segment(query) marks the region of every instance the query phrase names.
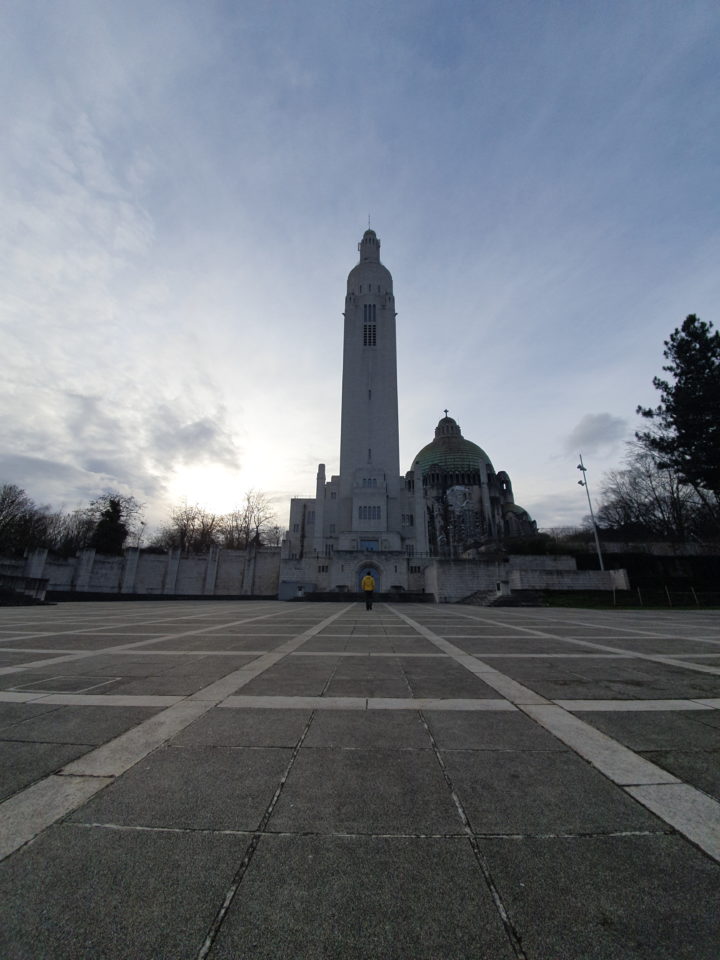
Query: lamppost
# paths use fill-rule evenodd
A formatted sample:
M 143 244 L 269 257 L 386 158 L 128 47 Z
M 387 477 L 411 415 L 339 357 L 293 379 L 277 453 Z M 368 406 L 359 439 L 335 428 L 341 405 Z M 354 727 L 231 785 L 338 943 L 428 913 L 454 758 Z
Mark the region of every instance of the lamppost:
M 588 485 L 586 477 L 587 469 L 583 463 L 582 454 L 579 455 L 580 462 L 576 468 L 581 471 L 584 478 L 577 483 L 584 487 L 586 491 L 595 540 L 599 563 L 601 572 L 605 570 L 600 545 L 597 527 L 592 506 Z

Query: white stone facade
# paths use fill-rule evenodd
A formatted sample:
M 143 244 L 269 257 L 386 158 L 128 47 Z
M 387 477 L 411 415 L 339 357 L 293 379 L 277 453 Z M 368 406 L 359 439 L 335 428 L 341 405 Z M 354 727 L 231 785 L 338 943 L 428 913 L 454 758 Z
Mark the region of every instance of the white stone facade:
M 314 498 L 292 499 L 288 534 L 282 549 L 280 598 L 307 592 L 358 592 L 361 576 L 372 570 L 379 591 L 412 591 L 424 589 L 423 572 L 413 560 L 416 553 L 415 529 L 408 518 L 414 518 L 414 497 L 411 480 L 400 475 L 399 452 L 395 300 L 391 274 L 380 261 L 380 242 L 373 230 L 367 230 L 359 244 L 359 261 L 348 276 L 344 316 L 340 473 L 327 479 L 324 464 L 319 465 Z
M 446 415 L 437 426 L 435 440 L 422 449 L 408 474 L 400 475 L 399 458 L 395 298 L 391 274 L 380 261 L 380 242 L 373 230 L 367 230 L 359 244 L 359 261 L 348 276 L 344 320 L 340 473 L 327 479 L 325 465 L 319 464 L 314 497 L 292 499 L 288 534 L 282 549 L 280 596 L 285 598 L 311 592 L 357 592 L 362 575 L 372 571 L 379 592 L 418 592 L 432 588 L 426 572 L 435 557 L 461 558 L 471 551 L 510 535 L 535 532 L 535 526 L 525 512 L 514 504 L 509 477 L 503 472 L 496 474 L 485 452 L 462 437 L 457 423 Z

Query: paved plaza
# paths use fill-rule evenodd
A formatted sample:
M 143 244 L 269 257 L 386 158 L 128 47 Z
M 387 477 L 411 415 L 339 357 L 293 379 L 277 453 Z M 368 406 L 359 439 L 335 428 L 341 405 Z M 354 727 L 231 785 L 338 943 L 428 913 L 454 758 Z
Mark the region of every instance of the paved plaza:
M 77 603 L 0 610 L 0 956 L 5 960 L 200 960 L 343 958 L 423 960 L 617 960 L 717 960 L 720 956 L 720 612 L 497 609 L 442 605 L 343 604 L 191 602 Z

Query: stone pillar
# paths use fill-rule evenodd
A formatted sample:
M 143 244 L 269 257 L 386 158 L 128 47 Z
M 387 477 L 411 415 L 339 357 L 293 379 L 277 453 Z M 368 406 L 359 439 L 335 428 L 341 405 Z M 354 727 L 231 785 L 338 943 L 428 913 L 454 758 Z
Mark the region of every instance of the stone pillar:
M 204 594 L 209 595 L 213 595 L 215 591 L 215 587 L 219 560 L 220 548 L 213 546 L 209 549 L 205 582 L 204 589 Z
M 325 493 L 325 484 L 326 480 L 325 469 L 325 464 L 319 464 L 317 473 L 316 484 L 315 513 L 315 527 L 314 548 L 319 558 L 324 556 L 325 532 L 324 515 Z
M 177 577 L 180 559 L 180 549 L 175 548 L 168 550 L 168 555 L 163 594 L 174 594 L 176 590 Z
M 414 470 L 414 517 L 415 539 L 415 550 L 416 554 L 427 554 L 429 549 L 428 543 L 427 522 L 427 517 L 421 471 L 417 465 Z
M 80 592 L 88 591 L 90 587 L 90 583 L 93 565 L 96 552 L 94 548 L 87 548 L 80 551 L 77 559 L 77 563 L 73 580 L 73 589 Z
M 28 553 L 25 564 L 24 572 L 24 576 L 41 579 L 42 578 L 48 552 L 47 548 L 36 548 Z
M 487 521 L 489 528 L 488 533 L 494 538 L 498 536 L 497 523 L 496 519 L 492 513 L 489 493 L 487 467 L 485 463 L 481 461 L 480 466 L 481 498 L 482 506 L 482 512 Z
M 134 593 L 140 552 L 139 548 L 127 548 L 124 552 L 124 565 L 122 574 L 120 592 L 126 594 Z
M 249 546 L 246 552 L 246 560 L 243 573 L 242 588 L 242 595 L 252 595 L 254 591 L 255 569 L 257 548 L 254 546 Z

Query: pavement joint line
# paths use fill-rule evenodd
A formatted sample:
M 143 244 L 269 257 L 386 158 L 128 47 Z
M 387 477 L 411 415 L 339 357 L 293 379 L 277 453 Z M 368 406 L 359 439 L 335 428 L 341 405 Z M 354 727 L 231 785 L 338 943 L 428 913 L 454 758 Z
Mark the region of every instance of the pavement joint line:
M 419 715 L 431 744 L 433 752 L 460 818 L 473 854 L 492 898 L 506 934 L 517 960 L 527 960 L 527 956 L 522 948 L 521 939 L 512 922 L 499 890 L 495 882 L 487 859 L 480 849 L 477 838 L 473 832 L 469 817 L 455 788 L 430 727 L 421 711 Z
M 554 703 L 515 703 L 528 716 L 559 739 L 603 774 L 684 836 L 720 862 L 720 804 L 700 791 L 652 763 Z M 417 624 L 424 636 L 434 642 L 432 631 Z M 662 791 L 664 787 L 682 787 L 682 790 Z M 412 625 L 414 621 L 398 612 L 399 616 Z M 466 658 L 464 654 L 456 660 L 462 664 Z
M 203 636 L 209 633 L 222 628 L 222 624 L 215 627 L 206 627 L 194 630 L 184 631 L 180 633 L 164 634 L 145 640 L 92 650 L 78 651 L 72 654 L 38 661 L 32 661 L 7 667 L 0 667 L 0 675 L 23 672 L 41 667 L 70 662 L 123 652 L 138 652 L 137 648 L 168 640 L 191 636 Z M 234 623 L 246 623 L 273 616 L 280 616 L 282 611 L 275 613 L 268 613 L 237 621 Z M 53 635 L 64 635 L 61 633 Z M 49 636 L 54 634 L 44 634 Z
M 159 826 L 138 824 L 120 824 L 101 822 L 69 820 L 62 823 L 63 828 L 95 829 L 114 830 L 120 832 L 134 832 L 221 835 L 251 837 L 258 833 L 263 837 L 274 838 L 278 837 L 301 838 L 376 839 L 467 840 L 466 831 L 435 833 L 384 832 L 297 830 L 268 830 L 261 831 L 246 829 Z M 667 829 L 647 830 L 614 830 L 553 833 L 496 833 L 474 832 L 476 839 L 531 840 L 565 839 L 588 840 L 621 837 L 647 837 L 670 836 L 676 831 L 669 827 Z
M 51 775 L 35 783 L 21 792 L 10 797 L 0 804 L 0 861 L 35 838 L 40 832 L 84 803 L 97 792 L 112 782 L 111 778 L 95 778 Z
M 720 675 L 720 667 L 713 667 L 708 665 L 688 662 L 675 659 L 673 657 L 661 654 L 649 654 L 636 651 L 631 651 L 621 647 L 614 647 L 604 644 L 599 644 L 591 641 L 561 636 L 544 631 L 520 627 L 524 630 L 539 637 L 559 641 L 612 653 L 625 655 L 636 659 L 676 666 L 695 672 L 708 673 L 714 675 Z M 461 614 L 461 616 L 467 616 L 473 619 L 471 615 Z M 668 639 L 667 635 L 662 639 Z
M 626 787 L 626 792 L 645 807 L 677 830 L 716 861 L 720 861 L 720 803 L 706 794 L 686 783 L 673 784 L 639 785 Z
M 204 941 L 197 955 L 197 960 L 204 960 L 210 952 L 238 890 L 242 882 L 277 803 L 283 788 L 295 762 L 315 716 L 313 711 L 309 717 L 299 738 L 295 745 L 288 763 L 278 785 L 253 834 L 245 854 L 226 891 L 225 896 L 209 928 Z
M 713 708 L 705 704 L 692 699 L 652 700 L 610 700 L 606 699 L 586 700 L 554 699 L 553 703 L 570 712 L 606 711 L 611 712 L 696 711 L 710 710 Z
M 11 700 L 4 693 L 0 693 L 0 702 L 30 702 L 44 704 L 75 706 L 145 706 L 149 707 L 158 706 L 170 706 L 186 698 L 181 695 L 140 695 L 108 694 L 104 695 L 80 694 L 44 694 L 37 697 L 33 695 L 25 701 Z
M 82 803 L 211 709 L 220 698 L 204 700 L 191 696 L 177 702 L 113 739 L 63 767 L 60 774 L 51 774 L 0 803 L 0 860 L 11 853 Z M 300 635 L 298 639 L 301 643 L 346 612 L 346 607 Z M 68 789 L 58 790 L 56 785 L 62 783 L 81 784 L 74 793 Z M 76 793 L 83 794 L 79 803 L 74 802 Z M 40 804 L 35 800 L 38 795 L 47 798 Z M 209 691 L 216 687 L 216 683 L 204 689 Z M 228 677 L 237 676 L 238 671 Z
M 89 627 L 82 629 L 44 631 L 21 633 L 9 638 L 0 639 L 0 644 L 14 640 L 32 639 L 44 637 L 85 634 L 94 634 L 98 636 L 109 636 L 99 631 L 103 628 Z M 135 621 L 130 621 L 128 625 L 132 626 L 191 619 L 200 619 L 207 616 L 206 613 L 191 615 L 187 615 L 177 618 L 168 617 L 161 620 Z M 250 618 L 250 621 L 278 615 L 281 613 L 269 613 Z M 187 634 L 170 634 L 169 636 L 182 636 Z M 250 622 L 247 620 L 241 620 L 236 623 Z M 79 617 L 79 622 L 84 622 Z M 165 633 L 160 636 L 168 636 Z
M 535 705 L 527 704 L 521 706 L 522 711 L 559 739 L 618 786 L 666 783 L 680 783 L 679 779 L 580 719 L 556 704 Z
M 650 631 L 631 627 L 623 627 L 621 632 L 638 635 L 654 639 L 676 639 L 675 633 L 661 633 L 657 630 Z M 585 627 L 595 628 L 598 625 L 582 620 L 564 620 L 560 621 L 559 618 L 553 618 L 564 624 L 562 625 L 570 624 Z M 699 642 L 720 645 L 720 640 L 710 637 L 706 638 L 698 637 L 687 637 L 682 639 L 695 640 Z M 519 616 L 527 618 L 527 614 L 519 614 Z

